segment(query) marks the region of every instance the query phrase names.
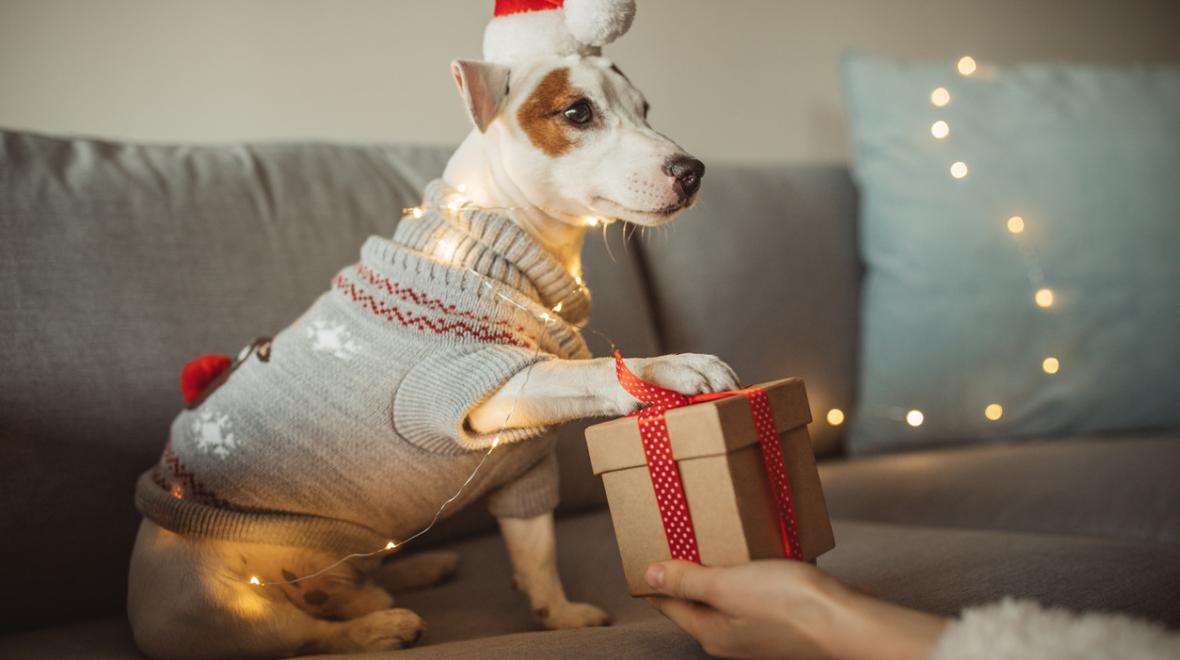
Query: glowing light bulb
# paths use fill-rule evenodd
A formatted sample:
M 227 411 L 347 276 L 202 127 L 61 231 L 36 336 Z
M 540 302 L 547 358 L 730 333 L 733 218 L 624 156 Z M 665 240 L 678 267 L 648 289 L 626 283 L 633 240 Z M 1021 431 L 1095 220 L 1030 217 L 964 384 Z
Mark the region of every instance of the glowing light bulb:
M 950 166 L 950 173 L 953 178 L 963 180 L 968 174 L 968 166 L 962 161 L 957 161 Z
M 930 99 L 932 104 L 937 107 L 945 107 L 951 102 L 951 96 L 948 90 L 944 87 L 938 87 L 931 92 Z
M 423 217 L 423 210 L 416 207 L 411 210 L 411 216 L 416 219 L 419 219 Z
M 1044 372 L 1051 375 L 1058 373 L 1060 366 L 1060 361 L 1055 357 L 1046 357 L 1042 363 L 1042 368 Z
M 1046 308 L 1051 307 L 1054 302 L 1054 294 L 1052 290 L 1047 288 L 1043 288 L 1036 291 L 1034 297 L 1035 302 L 1039 307 Z
M 964 76 L 969 76 L 975 73 L 977 69 L 977 62 L 970 56 L 964 56 L 957 62 L 957 68 L 959 73 Z
M 457 250 L 457 245 L 455 241 L 443 239 L 439 241 L 436 253 L 442 258 L 448 260 L 454 257 Z
M 559 302 L 553 307 L 553 311 L 556 313 L 560 313 L 563 307 L 563 302 Z
M 601 220 L 599 218 L 592 216 L 584 216 L 583 220 L 586 226 L 593 227 L 597 226 Z
M 584 285 L 584 281 L 582 277 L 580 276 L 575 276 L 574 280 L 578 286 L 582 286 Z
M 261 581 L 260 580 L 257 576 L 251 576 L 249 579 L 249 584 L 257 586 L 261 585 Z
M 391 550 L 396 549 L 397 545 L 394 541 L 390 540 L 392 541 L 387 542 L 384 549 L 387 550 Z
M 1015 234 L 1019 234 L 1023 232 L 1025 228 L 1025 224 L 1024 219 L 1020 216 L 1012 216 L 1007 221 L 1007 228 L 1010 233 Z
M 924 421 L 924 414 L 919 410 L 914 409 L 907 412 L 905 419 L 907 424 L 915 428 L 920 426 Z
M 458 209 L 460 207 L 460 203 L 456 200 L 451 200 L 453 201 L 448 202 L 446 206 L 448 209 L 453 211 Z
M 930 130 L 934 138 L 939 139 L 943 139 L 947 137 L 950 131 L 949 126 L 946 121 L 940 120 L 933 123 Z
M 829 410 L 826 417 L 830 426 L 839 426 L 844 422 L 845 418 L 843 411 L 837 408 L 834 408 Z
M 1003 416 L 1003 407 L 997 403 L 993 403 L 986 406 L 984 410 L 984 416 L 991 421 L 997 421 Z

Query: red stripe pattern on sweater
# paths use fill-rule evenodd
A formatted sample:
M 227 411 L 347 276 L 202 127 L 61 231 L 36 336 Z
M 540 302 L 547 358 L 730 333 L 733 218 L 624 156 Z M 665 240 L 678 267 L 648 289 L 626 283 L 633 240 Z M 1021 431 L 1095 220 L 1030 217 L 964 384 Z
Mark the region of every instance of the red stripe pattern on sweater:
M 195 474 L 185 467 L 178 456 L 173 452 L 171 438 L 165 446 L 159 463 L 153 473 L 154 481 L 177 499 L 193 499 L 208 505 L 221 508 L 232 508 L 229 502 L 219 497 L 211 490 L 207 488 L 197 479 Z M 170 475 L 166 478 L 163 473 L 166 468 Z
M 390 281 L 369 269 L 365 269 L 374 279 L 368 281 L 375 286 L 380 286 L 398 298 L 421 305 L 445 315 L 457 316 L 461 319 L 431 318 L 405 310 L 378 299 L 352 282 L 341 272 L 333 281 L 333 286 L 354 302 L 377 316 L 398 324 L 425 332 L 473 339 L 482 343 L 505 344 L 531 349 L 536 347 L 536 337 L 522 333 L 523 327 L 515 327 L 516 333 L 509 329 L 496 329 L 493 320 L 456 310 L 438 300 L 432 299 L 422 293 Z M 361 272 L 362 265 L 352 267 L 362 278 L 367 279 Z
M 446 304 L 441 300 L 433 298 L 408 287 L 402 286 L 361 263 L 357 263 L 353 267 L 359 278 L 367 282 L 371 285 L 383 289 L 389 294 L 402 300 L 422 306 L 442 314 L 458 316 L 479 322 L 496 325 L 520 334 L 525 334 L 525 328 L 519 325 L 513 326 L 510 322 L 503 320 L 496 320 L 487 315 L 479 315 L 463 310 L 459 310 L 455 304 Z

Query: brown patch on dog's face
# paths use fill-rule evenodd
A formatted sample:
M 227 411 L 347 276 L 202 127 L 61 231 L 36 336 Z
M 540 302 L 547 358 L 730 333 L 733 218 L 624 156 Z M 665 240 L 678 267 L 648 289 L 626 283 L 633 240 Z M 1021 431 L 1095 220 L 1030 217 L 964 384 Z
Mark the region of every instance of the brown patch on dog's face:
M 580 98 L 570 83 L 570 72 L 568 68 L 558 68 L 547 74 L 520 107 L 517 113 L 517 119 L 521 128 L 529 138 L 533 145 L 549 156 L 556 158 L 568 152 L 574 143 L 561 113 Z

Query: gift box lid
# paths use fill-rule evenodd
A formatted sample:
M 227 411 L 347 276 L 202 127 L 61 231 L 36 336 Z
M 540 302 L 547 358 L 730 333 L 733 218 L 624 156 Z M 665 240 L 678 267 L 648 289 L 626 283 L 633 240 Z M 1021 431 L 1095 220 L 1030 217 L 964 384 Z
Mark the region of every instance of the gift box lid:
M 730 397 L 669 410 L 665 416 L 674 459 L 681 460 L 724 454 L 755 443 L 759 440 L 747 398 L 741 394 Z M 586 429 L 586 440 L 593 471 L 597 474 L 647 465 L 637 419 L 629 416 L 592 426 Z M 779 433 L 808 424 L 812 420 L 803 380 L 799 378 L 788 378 L 755 386 L 766 392 Z

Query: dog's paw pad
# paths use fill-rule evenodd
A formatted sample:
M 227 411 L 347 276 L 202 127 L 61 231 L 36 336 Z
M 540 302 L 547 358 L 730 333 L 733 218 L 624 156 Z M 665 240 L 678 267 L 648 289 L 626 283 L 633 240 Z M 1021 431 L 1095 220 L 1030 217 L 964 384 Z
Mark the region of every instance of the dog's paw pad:
M 610 615 L 598 607 L 585 603 L 567 603 L 563 605 L 546 608 L 539 608 L 536 612 L 541 623 L 544 627 L 551 630 L 572 629 L 588 627 L 605 626 L 611 623 Z

